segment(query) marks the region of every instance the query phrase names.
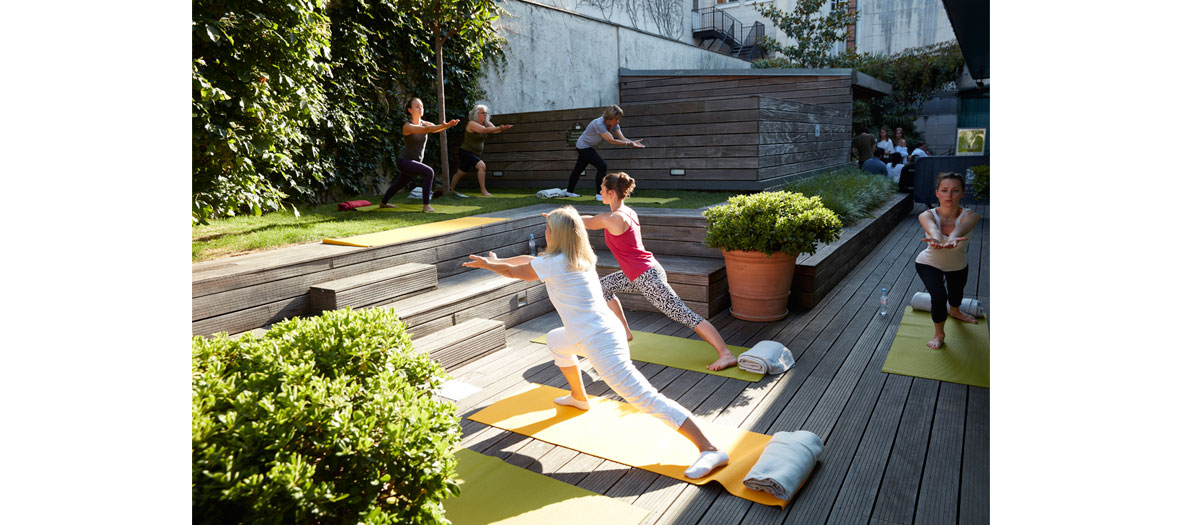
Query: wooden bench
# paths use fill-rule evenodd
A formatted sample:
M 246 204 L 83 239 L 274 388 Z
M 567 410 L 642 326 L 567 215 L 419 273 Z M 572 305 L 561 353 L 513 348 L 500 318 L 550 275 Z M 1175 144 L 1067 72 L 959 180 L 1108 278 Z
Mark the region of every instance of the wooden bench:
M 436 267 L 431 264 L 409 263 L 319 284 L 311 287 L 309 293 L 312 312 L 340 309 L 348 307 L 357 308 L 384 304 L 400 298 L 434 289 L 438 283 Z

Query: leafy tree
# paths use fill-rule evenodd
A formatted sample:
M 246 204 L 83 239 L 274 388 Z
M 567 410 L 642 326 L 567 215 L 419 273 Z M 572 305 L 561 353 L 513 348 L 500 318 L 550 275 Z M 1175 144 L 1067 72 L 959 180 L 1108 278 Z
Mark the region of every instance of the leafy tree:
M 764 49 L 783 54 L 776 60 L 772 59 L 775 67 L 812 68 L 841 67 L 839 63 L 844 59 L 843 55 L 831 53 L 832 44 L 846 40 L 848 26 L 856 23 L 859 14 L 849 12 L 847 4 L 844 0 L 838 1 L 835 6 L 826 16 L 820 16 L 821 7 L 828 2 L 822 0 L 798 0 L 792 12 L 781 11 L 770 3 L 757 5 L 757 12 L 768 19 L 785 36 L 793 40 L 793 45 L 785 44 L 768 37 L 764 37 L 761 44 Z
M 481 54 L 482 48 L 498 38 L 496 34 L 488 29 L 499 16 L 499 8 L 493 0 L 401 0 L 401 7 L 408 12 L 415 25 L 427 29 L 431 38 L 430 44 L 434 52 L 438 117 L 437 125 L 447 121 L 446 112 L 445 75 L 443 53 L 445 44 L 458 34 L 466 37 L 463 52 Z M 443 132 L 439 138 L 441 151 L 440 174 L 443 187 L 449 190 L 450 178 L 447 132 Z
M 911 48 L 889 56 L 864 54 L 846 55 L 841 67 L 851 67 L 890 84 L 893 90 L 890 95 L 855 102 L 854 111 L 854 122 L 873 127 L 881 125 L 891 128 L 902 127 L 907 136 L 917 136 L 914 125 L 920 106 L 936 94 L 953 88 L 952 84 L 956 81 L 965 63 L 961 50 L 954 40 L 921 47 Z

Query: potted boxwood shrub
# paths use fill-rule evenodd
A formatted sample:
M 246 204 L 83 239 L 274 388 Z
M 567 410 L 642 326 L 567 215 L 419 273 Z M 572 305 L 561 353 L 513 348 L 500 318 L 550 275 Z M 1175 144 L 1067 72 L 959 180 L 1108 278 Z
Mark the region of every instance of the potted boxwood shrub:
M 820 243 L 829 243 L 838 240 L 842 225 L 836 214 L 823 206 L 820 197 L 807 197 L 798 193 L 778 191 L 731 197 L 726 204 L 713 207 L 704 211 L 707 224 L 704 242 L 707 246 L 721 250 L 725 259 L 731 303 L 731 314 L 736 318 L 749 321 L 767 322 L 785 318 L 797 255 L 814 253 Z

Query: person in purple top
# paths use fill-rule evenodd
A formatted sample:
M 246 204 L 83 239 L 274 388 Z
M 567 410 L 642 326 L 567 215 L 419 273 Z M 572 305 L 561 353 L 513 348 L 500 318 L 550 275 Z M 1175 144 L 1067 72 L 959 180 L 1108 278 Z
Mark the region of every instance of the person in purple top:
M 402 131 L 406 147 L 395 161 L 400 172 L 399 178 L 387 189 L 381 201 L 380 208 L 395 208 L 396 204 L 390 204 L 389 200 L 403 187 L 407 185 L 416 176 L 422 176 L 422 186 L 423 212 L 431 213 L 435 211 L 430 205 L 434 175 L 434 169 L 423 163 L 425 148 L 429 133 L 436 133 L 457 125 L 459 120 L 453 119 L 443 124 L 436 125 L 422 119 L 424 108 L 421 98 L 409 98 L 404 107 L 409 119 L 403 126 Z

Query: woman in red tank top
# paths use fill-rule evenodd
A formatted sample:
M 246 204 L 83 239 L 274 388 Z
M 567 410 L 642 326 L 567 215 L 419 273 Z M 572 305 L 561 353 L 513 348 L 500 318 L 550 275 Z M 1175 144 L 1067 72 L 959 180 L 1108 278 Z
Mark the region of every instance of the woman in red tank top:
M 720 334 L 710 322 L 688 308 L 668 284 L 665 271 L 652 254 L 644 248 L 637 214 L 624 203 L 634 189 L 635 181 L 624 172 L 610 173 L 604 178 L 600 189 L 604 204 L 609 205 L 612 211 L 592 216 L 581 215 L 587 230 L 603 230 L 608 248 L 620 265 L 621 271 L 603 277 L 600 281 L 607 304 L 623 324 L 629 341 L 633 337 L 616 293 L 623 291 L 642 294 L 649 302 L 670 318 L 692 329 L 705 341 L 714 347 L 720 357 L 706 368 L 716 371 L 737 365 L 737 359 L 728 348 Z

